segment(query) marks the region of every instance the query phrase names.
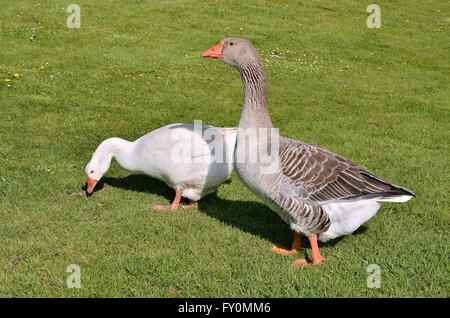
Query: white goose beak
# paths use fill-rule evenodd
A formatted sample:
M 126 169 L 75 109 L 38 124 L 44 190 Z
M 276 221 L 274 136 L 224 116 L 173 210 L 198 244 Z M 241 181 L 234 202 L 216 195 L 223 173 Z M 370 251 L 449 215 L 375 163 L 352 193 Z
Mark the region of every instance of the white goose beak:
M 95 180 L 89 177 L 87 177 L 87 188 L 86 192 L 89 194 L 91 194 L 93 191 L 98 181 L 99 180 Z

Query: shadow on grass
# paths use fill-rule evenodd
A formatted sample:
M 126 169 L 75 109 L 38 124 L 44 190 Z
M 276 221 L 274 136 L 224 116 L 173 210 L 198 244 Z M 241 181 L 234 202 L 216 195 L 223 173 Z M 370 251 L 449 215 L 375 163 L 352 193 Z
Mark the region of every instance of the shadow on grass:
M 164 197 L 167 200 L 171 202 L 174 198 L 174 191 L 170 188 L 163 182 L 145 175 L 133 174 L 120 178 L 116 178 L 108 177 L 104 178 L 104 183 L 105 183 L 113 187 L 139 192 L 149 193 Z
M 278 215 L 268 208 L 265 204 L 255 201 L 229 200 L 217 197 L 216 192 L 202 198 L 198 203 L 198 208 L 201 212 L 222 222 L 243 231 L 275 243 L 279 243 L 284 245 L 290 247 L 293 238 L 293 234 L 288 225 L 284 223 Z M 93 193 L 104 191 L 105 185 L 133 191 L 149 193 L 164 197 L 168 201 L 172 202 L 174 195 L 174 191 L 163 182 L 145 175 L 132 174 L 121 178 L 105 177 L 100 180 Z M 321 243 L 322 246 L 333 246 L 344 238 L 340 237 L 325 243 Z M 363 225 L 357 230 L 352 235 L 358 235 L 366 231 L 367 228 Z M 302 247 L 309 248 L 309 243 L 307 237 L 302 237 Z M 229 180 L 224 183 L 232 182 Z

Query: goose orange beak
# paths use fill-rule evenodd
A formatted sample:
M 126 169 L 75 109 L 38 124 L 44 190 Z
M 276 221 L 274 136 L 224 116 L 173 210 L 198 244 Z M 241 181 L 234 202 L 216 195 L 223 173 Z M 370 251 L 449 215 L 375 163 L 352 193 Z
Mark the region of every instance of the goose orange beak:
M 89 194 L 91 194 L 92 193 L 94 189 L 96 184 L 97 184 L 98 180 L 95 180 L 89 177 L 87 177 L 87 188 L 86 192 Z
M 221 59 L 222 57 L 222 53 L 223 43 L 221 42 L 212 48 L 202 53 L 201 57 L 208 57 L 216 59 Z

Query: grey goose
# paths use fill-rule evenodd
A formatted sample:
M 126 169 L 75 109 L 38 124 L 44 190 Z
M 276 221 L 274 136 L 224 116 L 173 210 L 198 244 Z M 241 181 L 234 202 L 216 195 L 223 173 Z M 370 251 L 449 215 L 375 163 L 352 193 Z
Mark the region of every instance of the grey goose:
M 248 40 L 228 37 L 212 48 L 204 52 L 201 56 L 219 60 L 238 69 L 243 83 L 244 95 L 243 111 L 239 123 L 234 158 L 234 164 L 238 177 L 247 186 L 287 223 L 294 232 L 294 240 L 290 249 L 277 244 L 271 249 L 280 254 L 293 254 L 300 250 L 301 235 L 307 236 L 311 244 L 312 260 L 298 259 L 292 265 L 305 265 L 320 264 L 325 261 L 319 251 L 317 240 L 325 242 L 340 236 L 353 233 L 357 228 L 375 215 L 382 202 L 404 202 L 415 196 L 413 192 L 407 189 L 390 183 L 345 158 L 318 146 L 282 137 L 276 133 L 262 135 L 258 132 L 269 128 L 273 133 L 273 127 L 267 107 L 267 83 L 264 68 L 256 50 Z M 270 164 L 276 163 L 274 171 L 265 172 L 263 162 L 250 160 L 250 153 L 264 147 L 269 148 L 276 142 L 277 150 L 268 152 Z M 248 129 L 258 130 L 256 142 L 249 142 Z

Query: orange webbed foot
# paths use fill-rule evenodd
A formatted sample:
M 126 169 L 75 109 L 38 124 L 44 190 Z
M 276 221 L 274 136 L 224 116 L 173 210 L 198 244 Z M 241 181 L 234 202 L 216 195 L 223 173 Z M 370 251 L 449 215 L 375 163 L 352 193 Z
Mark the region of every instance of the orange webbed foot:
M 172 210 L 176 210 L 176 208 L 174 208 L 170 205 L 171 206 L 156 205 L 152 207 L 154 208 L 152 209 L 160 211 L 169 210 L 169 209 Z
M 192 200 L 189 200 L 189 202 L 185 204 L 182 205 L 183 208 L 189 208 L 197 205 L 197 202 Z
M 295 261 L 292 264 L 292 266 L 303 266 L 312 265 L 312 262 L 306 259 L 299 259 Z
M 156 205 L 152 207 L 154 208 L 152 209 L 161 211 L 170 209 L 171 210 L 177 210 L 179 206 L 180 200 L 182 196 L 183 190 L 177 190 L 176 193 L 174 200 L 170 206 Z
M 270 250 L 278 254 L 283 255 L 291 255 L 296 253 L 298 251 L 294 248 L 289 249 L 282 245 L 274 243 L 272 249 Z
M 301 259 L 294 261 L 292 265 L 295 266 L 302 265 L 300 266 L 311 265 L 317 265 L 321 264 L 326 261 L 321 255 L 318 248 L 317 239 L 317 235 L 312 235 L 309 239 L 311 244 L 312 254 L 312 261 L 307 260 L 305 259 Z
M 295 233 L 294 236 L 294 240 L 292 244 L 291 249 L 289 249 L 282 245 L 274 243 L 273 246 L 271 250 L 281 255 L 291 255 L 296 253 L 300 251 L 301 245 L 301 237 L 299 233 Z
M 292 265 L 293 266 L 304 266 L 315 265 L 319 265 L 326 261 L 323 257 L 319 257 L 321 258 L 312 261 L 305 259 L 299 259 L 293 262 Z

